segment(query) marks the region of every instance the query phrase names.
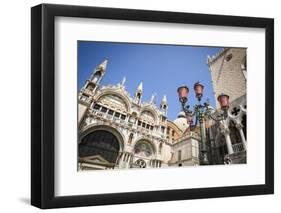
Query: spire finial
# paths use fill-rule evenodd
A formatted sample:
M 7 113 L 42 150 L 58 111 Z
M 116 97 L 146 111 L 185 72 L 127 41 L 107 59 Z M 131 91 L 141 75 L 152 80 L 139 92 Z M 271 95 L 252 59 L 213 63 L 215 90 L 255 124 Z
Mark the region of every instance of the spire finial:
M 141 81 L 137 89 L 138 92 L 142 92 L 143 90 L 143 82 Z
M 167 115 L 167 107 L 168 109 L 167 99 L 166 95 L 164 95 L 161 101 L 160 108 L 164 114 L 166 117 Z
M 141 99 L 143 91 L 143 85 L 142 81 L 141 81 L 135 93 L 134 102 L 138 104 L 142 103 L 141 102 Z
M 155 105 L 156 101 L 156 93 L 153 93 L 150 100 L 150 103 L 154 103 Z
M 108 59 L 105 59 L 98 67 L 98 68 L 104 70 L 102 71 L 106 70 L 107 65 L 108 61 Z
M 124 76 L 122 80 L 121 85 L 124 86 L 126 81 L 126 77 Z
M 103 76 L 105 73 L 106 68 L 107 66 L 108 60 L 106 59 L 103 61 L 97 66 L 96 67 L 91 75 L 89 80 L 95 83 L 95 84 L 99 84 L 99 83 L 103 77 Z
M 162 106 L 163 104 L 167 105 L 167 99 L 166 95 L 164 95 L 161 102 Z

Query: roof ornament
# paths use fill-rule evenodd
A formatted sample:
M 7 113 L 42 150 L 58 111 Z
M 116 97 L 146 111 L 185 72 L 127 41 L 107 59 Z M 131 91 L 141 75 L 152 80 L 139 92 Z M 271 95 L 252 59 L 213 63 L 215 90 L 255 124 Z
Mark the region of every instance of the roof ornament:
M 151 97 L 150 102 L 151 104 L 155 104 L 156 102 L 156 93 L 153 93 Z
M 124 76 L 122 80 L 121 85 L 124 86 L 126 81 L 126 77 Z
M 102 71 L 106 70 L 107 65 L 108 61 L 106 58 L 98 67 L 98 68 L 104 70 Z
M 162 105 L 167 105 L 167 99 L 166 95 L 164 95 L 161 102 Z
M 137 89 L 137 92 L 141 92 L 142 94 L 143 88 L 143 82 L 141 81 Z

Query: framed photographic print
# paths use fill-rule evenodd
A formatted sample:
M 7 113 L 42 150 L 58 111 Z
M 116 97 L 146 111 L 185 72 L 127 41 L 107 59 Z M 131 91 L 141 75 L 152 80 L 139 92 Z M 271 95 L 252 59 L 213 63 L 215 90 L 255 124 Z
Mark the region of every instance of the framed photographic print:
M 42 4 L 31 8 L 32 68 L 31 66 L 32 85 L 31 196 L 32 205 L 42 208 L 52 208 L 97 205 L 146 202 L 266 194 L 273 194 L 274 188 L 274 20 L 267 18 L 261 18 L 122 9 Z

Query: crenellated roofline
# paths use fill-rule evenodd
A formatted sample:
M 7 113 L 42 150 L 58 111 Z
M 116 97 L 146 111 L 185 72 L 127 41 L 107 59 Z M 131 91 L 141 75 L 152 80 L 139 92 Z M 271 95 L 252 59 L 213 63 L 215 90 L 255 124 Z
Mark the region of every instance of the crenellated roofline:
M 207 64 L 210 65 L 214 63 L 216 61 L 227 52 L 230 48 L 222 48 L 224 49 L 220 51 L 214 55 L 210 56 L 209 54 L 207 57 Z

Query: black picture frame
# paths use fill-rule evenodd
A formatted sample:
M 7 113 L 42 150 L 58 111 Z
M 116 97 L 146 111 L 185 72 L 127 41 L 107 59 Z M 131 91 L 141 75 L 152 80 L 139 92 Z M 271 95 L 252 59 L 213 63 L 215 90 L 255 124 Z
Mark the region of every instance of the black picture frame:
M 119 9 L 96 7 L 42 4 L 31 8 L 31 204 L 43 209 L 50 208 L 70 207 L 115 204 L 148 202 L 220 197 L 239 196 L 270 194 L 274 193 L 274 20 L 269 18 L 246 17 L 200 14 L 157 11 L 123 9 Z M 235 186 L 231 186 L 208 188 L 153 191 L 123 193 L 101 194 L 64 196 L 56 197 L 54 194 L 55 184 L 54 157 L 55 110 L 54 59 L 54 21 L 57 16 L 70 17 L 94 18 L 154 22 L 191 24 L 246 27 L 255 28 L 264 28 L 266 33 L 265 63 L 266 106 L 265 117 L 265 184 L 257 185 Z

